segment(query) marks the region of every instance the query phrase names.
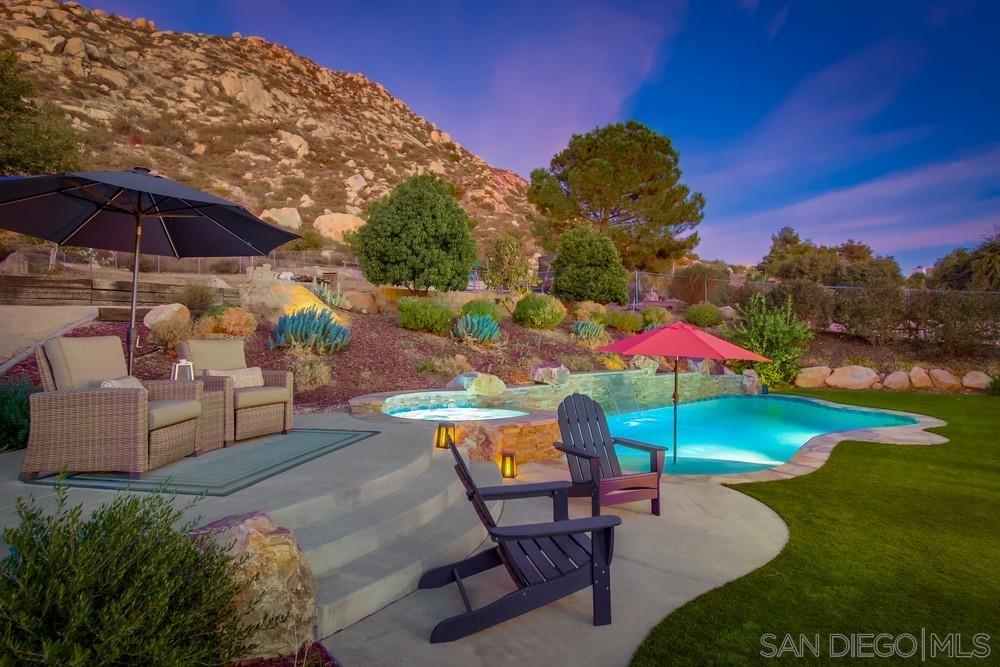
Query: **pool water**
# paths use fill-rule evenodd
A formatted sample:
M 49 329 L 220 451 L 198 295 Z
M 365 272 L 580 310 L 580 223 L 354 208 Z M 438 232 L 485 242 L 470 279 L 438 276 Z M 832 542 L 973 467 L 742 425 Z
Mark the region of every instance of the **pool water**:
M 410 419 L 440 421 L 455 421 L 486 420 L 501 419 L 522 416 L 529 413 L 516 410 L 493 408 L 486 408 L 466 406 L 431 406 L 433 407 L 401 408 L 387 412 L 390 416 Z
M 774 396 L 723 397 L 681 405 L 678 409 L 678 438 L 677 463 L 673 465 L 672 450 L 666 457 L 665 474 L 724 474 L 752 472 L 777 466 L 791 459 L 799 448 L 815 436 L 830 432 L 912 424 L 917 421 L 909 417 L 862 409 L 830 406 L 805 399 Z M 672 447 L 673 407 L 668 407 L 607 416 L 612 434 L 650 443 Z M 648 470 L 649 455 L 618 445 L 617 450 L 622 467 L 629 470 Z

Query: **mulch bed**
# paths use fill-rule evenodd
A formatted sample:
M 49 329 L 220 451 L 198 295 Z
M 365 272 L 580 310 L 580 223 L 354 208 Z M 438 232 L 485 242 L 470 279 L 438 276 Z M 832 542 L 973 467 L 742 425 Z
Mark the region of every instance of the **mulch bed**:
M 298 656 L 289 656 L 277 658 L 255 660 L 238 663 L 239 667 L 343 667 L 320 643 L 316 642 L 299 652 Z
M 908 370 L 918 363 L 927 364 L 949 369 L 958 374 L 971 370 L 981 370 L 995 377 L 1000 370 L 1000 348 L 984 345 L 968 354 L 957 356 L 948 354 L 939 348 L 922 344 L 917 341 L 896 341 L 876 348 L 860 337 L 845 334 L 831 333 L 817 333 L 811 343 L 809 351 L 799 361 L 800 366 L 826 365 L 832 367 L 855 364 L 870 367 L 879 372 L 890 372 L 896 370 Z

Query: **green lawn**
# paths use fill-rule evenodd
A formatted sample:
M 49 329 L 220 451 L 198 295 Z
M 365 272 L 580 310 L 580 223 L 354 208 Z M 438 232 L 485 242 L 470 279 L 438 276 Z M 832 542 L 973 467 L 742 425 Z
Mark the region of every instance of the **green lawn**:
M 761 657 L 761 634 L 774 633 L 778 645 L 786 633 L 821 636 L 821 655 L 828 656 L 827 639 L 831 633 L 915 633 L 964 633 L 963 649 L 971 650 L 973 633 L 988 632 L 992 656 L 986 660 L 963 660 L 968 664 L 1000 664 L 1000 398 L 986 396 L 816 390 L 796 392 L 842 403 L 910 411 L 938 417 L 949 423 L 937 431 L 951 439 L 948 444 L 924 447 L 845 442 L 837 446 L 828 462 L 815 473 L 784 481 L 733 486 L 773 508 L 790 527 L 790 542 L 774 560 L 752 573 L 695 599 L 660 622 L 635 653 L 633 666 L 773 664 L 777 659 Z M 893 659 L 867 659 L 868 664 L 887 664 Z M 850 658 L 838 658 L 832 664 L 850 663 Z

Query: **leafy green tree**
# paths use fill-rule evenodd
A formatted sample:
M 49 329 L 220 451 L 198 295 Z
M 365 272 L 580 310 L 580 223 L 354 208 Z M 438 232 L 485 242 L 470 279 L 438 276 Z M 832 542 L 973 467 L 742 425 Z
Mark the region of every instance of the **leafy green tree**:
M 369 205 L 366 224 L 346 236 L 348 244 L 357 257 L 365 278 L 372 283 L 404 286 L 420 290 L 432 288 L 442 291 L 465 289 L 477 252 L 469 231 L 475 224 L 455 200 L 453 186 L 444 180 L 430 174 L 410 177 L 395 188 L 393 192 Z
M 937 261 L 928 282 L 928 286 L 934 289 L 943 289 L 964 290 L 969 288 L 973 274 L 971 253 L 965 248 L 957 248 Z
M 971 258 L 972 278 L 970 284 L 970 289 L 984 291 L 1000 291 L 1000 228 L 995 228 L 994 233 L 989 237 L 973 251 Z
M 16 53 L 10 51 L 0 51 L 0 175 L 17 175 L 66 171 L 77 167 L 80 154 L 80 148 L 76 138 L 59 114 L 52 107 L 37 104 L 31 100 L 35 91 L 33 83 L 19 75 Z
M 904 282 L 904 286 L 911 289 L 923 289 L 927 287 L 927 275 L 921 271 L 916 271 L 909 276 L 908 276 Z
M 612 239 L 625 266 L 630 269 L 661 270 L 693 249 L 700 239 L 694 229 L 702 219 L 705 200 L 701 193 L 694 193 L 680 181 L 679 155 L 668 138 L 637 122 L 629 121 L 596 129 L 586 134 L 573 136 L 567 148 L 553 157 L 549 168 L 532 171 L 528 199 L 540 213 L 534 228 L 546 249 L 554 250 L 564 232 L 584 224 Z
M 504 290 L 514 292 L 524 290 L 532 276 L 531 264 L 523 253 L 523 244 L 520 238 L 508 234 L 496 240 L 486 260 L 486 267 L 481 273 L 482 280 L 490 290 Z
M 764 385 L 773 385 L 790 381 L 797 372 L 796 360 L 807 351 L 812 335 L 808 325 L 795 317 L 791 297 L 787 298 L 782 305 L 771 306 L 763 294 L 754 293 L 746 306 L 737 306 L 738 317 L 735 326 L 730 326 L 724 334 L 728 340 L 770 359 L 770 363 L 756 362 L 749 364 L 732 363 L 736 369 L 750 365 L 756 372 Z
M 876 283 L 902 283 L 902 276 L 896 259 L 876 255 L 870 246 L 855 240 L 850 240 L 836 247 L 817 245 L 809 240 L 802 240 L 792 228 L 786 226 L 773 236 L 771 249 L 756 267 L 766 275 L 783 280 L 806 280 L 827 285 L 859 286 Z
M 608 237 L 600 235 L 589 227 L 581 226 L 570 230 L 563 234 L 557 248 L 557 256 L 553 264 L 553 293 L 559 298 L 572 301 L 594 301 L 600 303 L 616 302 L 624 305 L 628 300 L 626 272 L 614 244 Z

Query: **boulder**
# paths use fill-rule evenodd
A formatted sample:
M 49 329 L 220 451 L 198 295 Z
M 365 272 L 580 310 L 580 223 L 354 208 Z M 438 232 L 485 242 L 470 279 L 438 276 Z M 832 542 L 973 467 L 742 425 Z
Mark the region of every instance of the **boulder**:
M 502 380 L 495 375 L 473 371 L 457 375 L 446 385 L 445 389 L 458 391 L 463 390 L 473 396 L 493 397 L 501 395 L 506 391 L 506 387 Z
M 726 320 L 731 320 L 736 319 L 738 315 L 737 311 L 733 307 L 729 306 L 724 306 L 719 308 L 720 312 Z
M 905 371 L 895 371 L 888 374 L 883 381 L 884 388 L 892 390 L 901 391 L 910 390 L 910 377 Z
M 101 67 L 92 67 L 90 71 L 90 76 L 95 77 L 111 84 L 118 88 L 124 88 L 128 85 L 129 81 L 127 76 L 117 70 Z
M 916 366 L 911 369 L 909 376 L 910 381 L 914 389 L 933 389 L 934 385 L 927 371 L 921 367 Z
M 879 380 L 878 374 L 873 370 L 864 366 L 852 365 L 836 368 L 825 380 L 827 386 L 835 388 L 846 389 L 869 389 L 873 384 Z
M 366 179 L 360 174 L 354 174 L 343 182 L 348 191 L 355 192 L 359 191 L 367 185 Z
M 744 394 L 751 395 L 759 395 L 762 391 L 762 386 L 760 382 L 759 377 L 753 369 L 748 369 L 743 372 L 742 389 Z
M 988 388 L 992 381 L 991 377 L 985 373 L 980 371 L 969 371 L 962 377 L 962 386 L 968 389 L 984 391 Z
M 562 364 L 551 362 L 539 364 L 531 367 L 530 372 L 530 378 L 532 382 L 554 386 L 558 385 L 562 385 L 569 381 L 570 377 L 570 372 L 568 368 Z
M 165 323 L 171 323 L 184 324 L 191 321 L 191 312 L 185 305 L 178 303 L 156 305 L 143 317 L 143 324 L 148 328 L 152 328 L 157 325 Z
M 65 44 L 67 38 L 57 35 L 51 36 L 43 30 L 25 25 L 19 25 L 12 30 L 9 34 L 13 38 L 36 43 L 49 53 L 56 53 L 61 51 Z
M 315 218 L 313 222 L 314 227 L 323 237 L 339 242 L 343 242 L 345 233 L 356 229 L 363 225 L 364 221 L 358 216 L 346 213 L 326 213 Z
M 348 309 L 354 312 L 358 312 L 364 314 L 377 314 L 380 310 L 376 297 L 372 292 L 349 290 L 343 292 L 343 296 L 347 301 L 350 307 Z
M 265 319 L 274 324 L 282 314 L 288 314 L 301 309 L 315 308 L 328 310 L 327 306 L 304 284 L 286 280 L 279 280 L 269 271 L 261 269 L 253 272 L 252 279 L 240 286 L 240 305 L 260 318 Z M 338 323 L 344 324 L 345 320 L 334 311 L 331 311 Z
M 629 359 L 629 368 L 646 371 L 649 375 L 653 375 L 659 370 L 660 364 L 656 359 L 643 355 L 635 355 Z
M 247 106 L 251 112 L 258 114 L 265 114 L 271 110 L 274 104 L 274 98 L 264 87 L 260 79 L 254 75 L 243 76 L 233 71 L 227 71 L 221 75 L 219 82 L 226 95 L 233 97 Z
M 824 387 L 827 377 L 831 374 L 832 370 L 829 366 L 814 366 L 800 369 L 794 380 L 794 385 L 798 387 L 809 388 Z
M 871 389 L 875 390 L 879 390 L 883 389 L 884 386 L 882 382 L 877 381 L 871 385 Z
M 938 390 L 947 392 L 960 390 L 962 386 L 961 382 L 949 371 L 945 369 L 930 369 L 929 375 L 934 387 Z
M 0 262 L 0 274 L 27 274 L 29 271 L 29 263 L 28 258 L 25 254 L 18 252 L 13 252 Z
M 299 650 L 315 641 L 315 626 L 317 618 L 316 584 L 308 559 L 300 548 L 292 531 L 276 526 L 269 515 L 259 512 L 227 517 L 210 523 L 195 533 L 227 548 L 230 558 L 242 561 L 240 572 L 253 581 L 237 604 L 245 605 L 249 613 L 246 623 L 258 623 L 268 616 L 287 615 L 287 619 L 276 627 L 253 636 L 249 642 L 257 645 L 251 655 L 242 656 L 242 660 L 274 658 L 296 654 Z
M 302 219 L 296 207 L 284 207 L 264 210 L 260 215 L 260 218 L 266 221 L 270 221 L 282 226 L 294 229 L 299 229 L 302 224 Z
M 306 140 L 302 137 L 296 134 L 283 130 L 278 130 L 278 136 L 281 142 L 282 142 L 294 151 L 297 157 L 302 158 L 308 155 L 310 149 Z
M 83 40 L 79 37 L 72 37 L 67 40 L 62 52 L 68 56 L 87 58 L 86 46 Z

